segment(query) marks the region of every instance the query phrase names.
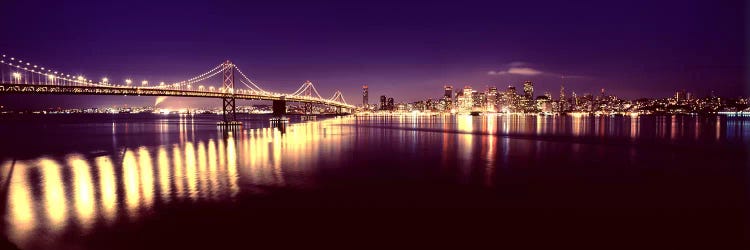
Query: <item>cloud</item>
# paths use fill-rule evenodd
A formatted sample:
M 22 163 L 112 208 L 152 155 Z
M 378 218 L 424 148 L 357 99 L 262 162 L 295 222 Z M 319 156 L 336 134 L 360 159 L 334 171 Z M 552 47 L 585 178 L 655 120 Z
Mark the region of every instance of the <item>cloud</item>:
M 537 76 L 541 75 L 549 77 L 558 77 L 564 79 L 576 79 L 591 78 L 590 76 L 580 75 L 569 75 L 552 72 L 548 72 L 537 69 L 534 65 L 529 63 L 518 61 L 514 61 L 504 65 L 503 70 L 492 70 L 487 72 L 488 75 L 494 76 L 509 75 L 532 76 Z
M 511 67 L 506 70 L 498 71 L 490 71 L 489 70 L 488 75 L 502 75 L 509 74 L 518 75 L 531 76 L 543 74 L 543 72 L 529 67 Z
M 542 72 L 538 70 L 526 67 L 512 67 L 508 69 L 507 73 L 509 74 L 513 74 L 530 76 L 542 74 L 544 72 Z

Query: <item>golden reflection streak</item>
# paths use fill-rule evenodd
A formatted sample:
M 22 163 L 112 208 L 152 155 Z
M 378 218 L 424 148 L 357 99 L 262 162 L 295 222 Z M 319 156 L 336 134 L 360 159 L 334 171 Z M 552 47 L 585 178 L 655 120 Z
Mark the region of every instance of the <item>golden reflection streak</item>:
M 169 160 L 165 146 L 160 146 L 158 150 L 157 161 L 158 159 L 158 171 L 159 183 L 161 195 L 161 200 L 165 202 L 169 201 L 171 196 L 170 175 L 170 169 Z
M 116 214 L 117 198 L 117 189 L 113 164 L 111 160 L 108 156 L 103 156 L 95 159 L 99 171 L 100 191 L 102 211 L 103 216 L 111 223 L 114 219 Z
M 716 129 L 716 140 L 720 140 L 721 136 L 721 116 L 717 116 L 716 119 L 716 125 L 715 123 Z
M 68 163 L 72 168 L 74 183 L 74 192 L 75 206 L 78 216 L 80 225 L 85 228 L 92 226 L 92 222 L 95 212 L 94 188 L 92 182 L 89 164 L 79 155 L 72 155 L 68 157 Z
M 199 192 L 201 198 L 207 198 L 209 194 L 209 191 L 207 186 L 208 182 L 207 177 L 207 164 L 206 160 L 207 160 L 205 145 L 201 140 L 197 145 L 198 151 L 198 172 L 199 178 L 200 194 Z
M 190 141 L 186 142 L 185 151 L 185 172 L 188 184 L 189 197 L 194 200 L 198 198 L 197 195 L 197 187 L 196 164 L 196 158 L 194 144 Z
M 497 151 L 496 144 L 496 131 L 497 127 L 496 122 L 497 117 L 487 117 L 487 131 L 489 135 L 487 135 L 487 144 L 486 161 L 487 159 L 485 178 L 485 185 L 489 186 L 493 186 L 493 179 L 495 167 L 496 151 Z
M 677 137 L 677 119 L 676 115 L 674 115 L 669 118 L 670 122 L 670 140 L 675 140 Z
M 461 159 L 463 160 L 466 165 L 462 168 L 464 176 L 462 177 L 468 177 L 470 169 L 469 167 L 471 164 L 473 149 L 473 120 L 472 116 L 459 116 L 458 127 L 458 131 L 466 132 L 459 135 L 461 137 L 461 141 L 459 141 L 459 150 L 462 155 Z
M 211 188 L 212 198 L 218 199 L 219 189 L 220 191 L 217 169 L 217 156 L 216 145 L 213 139 L 209 139 L 208 144 L 208 154 L 209 174 L 210 184 Z
M 282 144 L 283 144 L 282 140 L 288 139 L 290 137 L 285 137 L 280 134 L 279 133 L 277 137 L 274 141 L 272 149 L 273 149 L 273 175 L 274 177 L 273 184 L 279 185 L 283 185 L 284 181 L 281 167 L 282 161 Z M 296 152 L 291 152 L 294 153 Z
M 700 118 L 696 117 L 695 119 L 694 132 L 694 139 L 697 140 L 698 140 L 700 136 L 701 126 Z
M 176 194 L 177 198 L 184 198 L 185 196 L 184 186 L 183 179 L 184 181 L 183 170 L 183 166 L 181 152 L 179 145 L 175 144 L 173 147 L 173 151 L 172 158 L 174 162 L 174 177 L 173 179 L 175 184 Z
M 237 153 L 235 147 L 235 140 L 231 132 L 229 132 L 227 140 L 227 165 L 228 175 L 230 183 L 230 191 L 232 198 L 239 192 L 239 188 L 237 182 L 238 178 L 237 167 Z
M 14 236 L 13 238 L 23 239 L 27 238 L 29 234 L 36 226 L 34 202 L 33 203 L 31 192 L 30 193 L 31 187 L 27 179 L 28 175 L 28 167 L 21 163 L 16 163 L 12 174 L 10 177 L 10 182 L 8 188 L 8 199 L 7 208 L 10 216 L 8 221 L 6 222 L 8 227 L 8 233 Z
M 47 158 L 43 158 L 37 163 L 41 168 L 41 174 L 43 177 L 42 185 L 44 190 L 45 198 L 44 208 L 46 209 L 49 222 L 51 226 L 54 230 L 58 230 L 64 226 L 67 219 L 67 202 L 61 174 L 61 166 L 55 161 Z
M 138 151 L 139 163 L 139 173 L 140 177 L 141 185 L 140 185 L 142 193 L 143 205 L 150 208 L 153 203 L 154 197 L 154 184 L 153 165 L 150 153 L 146 147 L 140 147 Z
M 630 119 L 631 123 L 630 132 L 631 139 L 637 139 L 638 135 L 638 133 L 639 127 L 638 129 L 639 119 L 641 118 L 635 117 L 631 117 Z
M 130 216 L 135 216 L 139 205 L 140 200 L 139 187 L 140 186 L 138 172 L 138 164 L 134 152 L 128 148 L 125 153 L 123 157 L 123 162 L 122 166 L 123 174 L 123 182 L 125 190 L 125 198 L 128 211 Z

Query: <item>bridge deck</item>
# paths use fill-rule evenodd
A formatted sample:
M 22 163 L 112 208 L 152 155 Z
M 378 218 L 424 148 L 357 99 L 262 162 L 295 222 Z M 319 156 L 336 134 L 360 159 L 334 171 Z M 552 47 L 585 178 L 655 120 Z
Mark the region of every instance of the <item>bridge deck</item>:
M 151 87 L 102 86 L 75 86 L 53 85 L 41 85 L 0 83 L 0 94 L 32 94 L 55 95 L 83 95 L 136 96 L 159 96 L 182 97 L 215 98 L 228 98 L 234 96 L 235 99 L 254 100 L 284 100 L 288 102 L 295 102 L 319 104 L 343 108 L 353 109 L 355 106 L 323 99 L 300 96 L 288 96 L 258 92 L 240 90 L 233 94 L 228 92 L 191 90 Z

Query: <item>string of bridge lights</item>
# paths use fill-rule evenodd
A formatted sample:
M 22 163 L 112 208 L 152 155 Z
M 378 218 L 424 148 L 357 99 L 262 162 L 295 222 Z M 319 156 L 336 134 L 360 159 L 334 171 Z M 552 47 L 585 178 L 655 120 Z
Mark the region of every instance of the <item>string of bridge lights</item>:
M 204 73 L 189 79 L 178 82 L 176 82 L 169 85 L 176 86 L 181 86 L 188 85 L 188 86 L 201 81 L 205 80 L 214 76 L 221 72 L 219 69 L 223 69 L 221 68 L 225 65 L 223 64 L 224 63 L 220 64 L 214 68 Z
M 103 87 L 115 87 L 107 77 L 102 78 L 100 82 L 94 82 L 90 79 L 86 79 L 83 75 L 68 74 L 58 71 L 54 71 L 47 67 L 42 67 L 36 64 L 3 54 L 1 54 L 0 63 L 16 69 L 38 75 L 39 82 L 34 83 L 34 76 L 30 77 L 34 85 L 45 84 L 56 84 L 75 83 Z M 163 82 L 160 82 L 159 86 L 148 86 L 148 80 L 141 81 L 142 88 L 180 87 L 185 86 L 189 89 L 196 83 L 200 82 L 213 77 L 220 73 L 227 67 L 227 63 L 223 63 L 204 73 L 184 81 L 177 82 L 167 85 Z M 306 97 L 299 95 L 311 88 L 320 100 L 324 102 L 337 102 L 335 99 L 339 96 L 345 104 L 346 103 L 340 91 L 337 91 L 331 99 L 324 99 L 310 81 L 306 81 L 298 90 L 291 94 L 291 96 Z M 237 70 L 242 78 L 240 81 L 251 90 L 270 95 L 285 95 L 280 93 L 269 92 L 261 88 L 248 77 L 235 64 L 229 64 L 229 66 Z M 9 72 L 11 75 L 11 79 L 15 78 L 20 84 L 20 80 L 23 76 L 18 72 Z M 124 79 L 125 85 L 129 86 L 134 82 L 130 79 Z M 208 91 L 215 91 L 215 87 L 209 85 Z M 201 85 L 197 88 L 204 91 L 205 87 Z M 243 93 L 247 93 L 247 90 L 239 90 Z M 46 78 L 42 84 L 42 76 Z M 0 84 L 5 79 L 0 78 Z M 224 90 L 221 86 L 220 90 Z M 0 77 L 5 77 L 0 74 Z
M 241 76 L 261 92 L 267 92 L 261 88 L 257 85 L 251 80 L 235 65 L 233 65 L 235 69 L 239 72 Z M 252 89 L 253 88 L 246 83 L 241 80 L 239 81 L 241 82 L 247 86 L 247 87 Z
M 53 82 L 58 79 L 65 81 L 92 85 L 96 86 L 97 85 L 101 86 L 101 83 L 95 83 L 90 80 L 80 75 L 71 77 L 71 75 L 63 72 L 53 71 L 52 69 L 39 66 L 31 63 L 27 61 L 25 65 L 23 60 L 14 57 L 10 57 L 5 54 L 1 54 L 0 63 L 22 70 L 36 74 L 40 76 L 45 76 L 45 80 L 52 80 Z M 19 72 L 13 72 L 11 76 L 19 81 L 22 77 Z M 37 79 L 41 81 L 41 77 Z M 16 62 L 15 66 L 13 62 Z M 108 80 L 105 77 L 104 80 Z
M 341 91 L 339 91 L 337 90 L 334 94 L 329 100 L 336 102 L 337 97 L 341 98 L 342 102 L 346 103 L 346 102 Z
M 291 94 L 292 95 L 296 96 L 300 96 L 303 92 L 308 90 L 308 88 L 312 88 L 312 89 L 318 97 L 318 98 L 322 99 L 326 99 L 321 96 L 312 83 L 313 82 L 307 81 L 306 81 L 299 89 Z

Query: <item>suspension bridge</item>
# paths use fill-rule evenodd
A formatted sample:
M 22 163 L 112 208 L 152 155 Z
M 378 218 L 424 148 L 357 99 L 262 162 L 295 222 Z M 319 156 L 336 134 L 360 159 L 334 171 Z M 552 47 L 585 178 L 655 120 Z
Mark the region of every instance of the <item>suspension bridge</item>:
M 143 81 L 139 84 L 127 79 L 120 83 L 115 83 L 106 78 L 96 81 L 75 74 L 71 75 L 3 54 L 0 58 L 0 94 L 72 95 L 107 95 L 130 96 L 159 96 L 182 97 L 211 98 L 222 99 L 222 106 L 223 124 L 240 124 L 236 118 L 236 100 L 267 100 L 273 103 L 272 109 L 275 116 L 282 116 L 286 114 L 286 102 L 292 102 L 304 104 L 306 112 L 312 111 L 312 105 L 323 105 L 335 108 L 338 113 L 349 113 L 353 111 L 355 106 L 347 104 L 341 92 L 337 90 L 330 98 L 324 98 L 310 81 L 306 81 L 295 91 L 291 93 L 284 93 L 269 91 L 262 88 L 243 73 L 238 66 L 228 60 L 223 62 L 206 72 L 185 80 L 167 83 L 163 82 L 152 84 L 147 81 Z

